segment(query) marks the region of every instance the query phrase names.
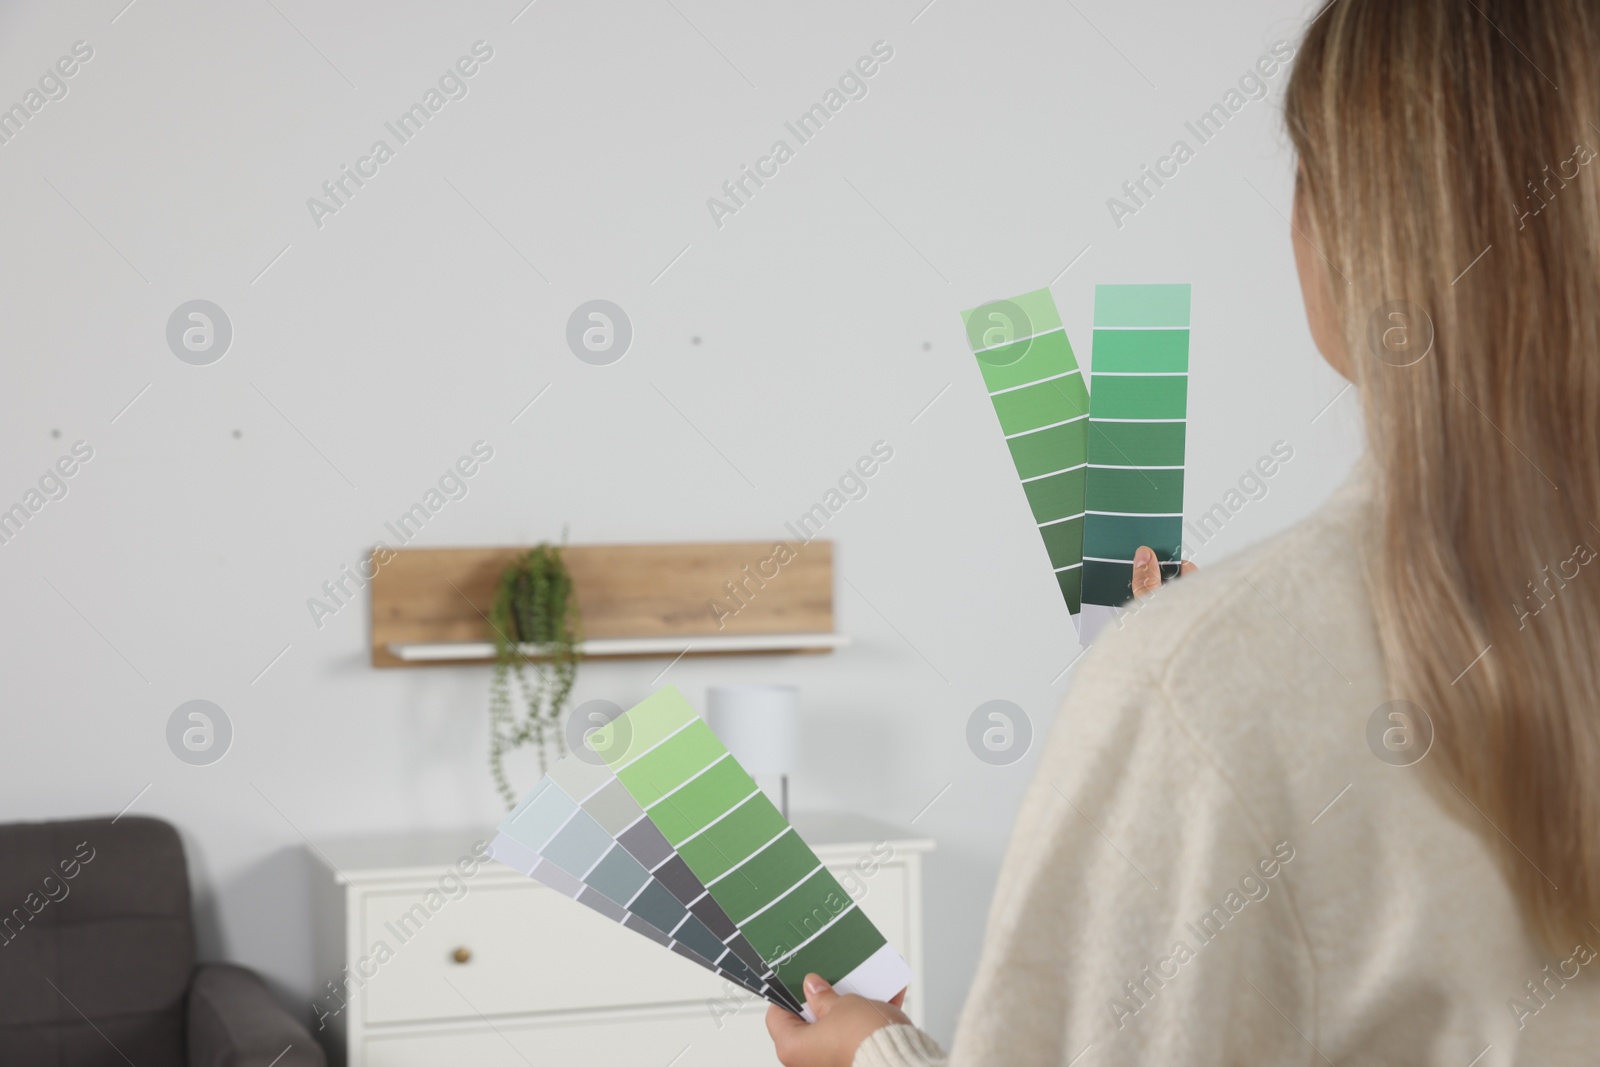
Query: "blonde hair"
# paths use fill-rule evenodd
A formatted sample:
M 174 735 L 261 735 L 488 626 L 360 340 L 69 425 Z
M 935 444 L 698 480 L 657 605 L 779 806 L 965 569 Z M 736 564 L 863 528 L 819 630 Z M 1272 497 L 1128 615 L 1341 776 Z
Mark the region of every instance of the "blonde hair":
M 1582 0 L 1331 0 L 1309 27 L 1286 95 L 1286 120 L 1301 163 L 1302 227 L 1328 263 L 1328 293 L 1362 403 L 1379 486 L 1370 580 L 1391 686 L 1430 717 L 1435 737 L 1427 764 L 1437 791 L 1495 850 L 1533 931 L 1562 952 L 1600 931 L 1600 566 L 1590 567 L 1600 537 L 1600 167 L 1589 168 L 1600 142 L 1600 4 Z

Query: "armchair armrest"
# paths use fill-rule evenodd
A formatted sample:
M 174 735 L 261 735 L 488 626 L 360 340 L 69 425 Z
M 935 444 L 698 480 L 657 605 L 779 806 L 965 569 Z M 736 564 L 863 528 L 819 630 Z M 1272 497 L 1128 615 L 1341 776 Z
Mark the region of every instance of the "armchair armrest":
M 196 967 L 187 997 L 187 1046 L 189 1067 L 326 1067 L 325 1054 L 309 1033 L 273 996 L 255 972 L 234 965 L 210 963 Z

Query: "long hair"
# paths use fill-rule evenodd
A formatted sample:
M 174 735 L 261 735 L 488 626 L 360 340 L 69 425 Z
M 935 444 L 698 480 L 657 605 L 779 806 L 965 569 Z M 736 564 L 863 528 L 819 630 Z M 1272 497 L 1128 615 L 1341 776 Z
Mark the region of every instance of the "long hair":
M 1435 731 L 1427 769 L 1437 793 L 1494 848 L 1532 930 L 1555 950 L 1600 934 L 1600 550 L 1600 41 L 1598 0 L 1332 0 L 1309 25 L 1286 95 L 1286 126 L 1300 158 L 1301 228 L 1327 262 L 1328 293 L 1362 403 L 1379 488 L 1370 580 L 1387 671 L 1396 695 L 1422 707 Z

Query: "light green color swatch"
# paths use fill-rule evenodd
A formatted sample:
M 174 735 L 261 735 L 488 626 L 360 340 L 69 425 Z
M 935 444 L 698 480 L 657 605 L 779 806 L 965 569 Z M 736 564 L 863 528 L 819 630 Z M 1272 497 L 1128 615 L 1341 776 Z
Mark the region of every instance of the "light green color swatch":
M 1082 516 L 1087 457 L 1090 399 L 1084 378 L 1048 288 L 1005 299 L 962 313 L 967 335 L 1036 526 L 1040 528 L 1048 560 L 1071 614 L 1080 612 L 1079 582 L 1070 574 L 1082 565 L 1082 522 L 1061 522 Z M 1057 524 L 1045 535 L 1046 524 Z

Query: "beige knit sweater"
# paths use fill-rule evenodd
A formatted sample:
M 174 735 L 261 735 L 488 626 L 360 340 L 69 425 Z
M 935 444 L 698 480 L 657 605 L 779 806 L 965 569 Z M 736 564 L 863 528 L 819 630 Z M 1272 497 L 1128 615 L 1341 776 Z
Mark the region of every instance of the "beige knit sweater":
M 982 959 L 948 1058 L 924 1033 L 904 1026 L 881 1030 L 860 1047 L 854 1067 L 1244 1064 L 1426 1064 L 1444 1067 L 1600 1063 L 1600 931 L 1568 952 L 1547 954 L 1532 940 L 1478 828 L 1449 818 L 1424 783 L 1429 761 L 1400 768 L 1377 759 L 1366 740 L 1369 718 L 1388 698 L 1362 562 L 1362 537 L 1370 528 L 1370 478 L 1363 467 L 1314 517 L 1255 550 L 1163 588 L 1121 628 L 1111 627 L 1085 656 L 1025 798 L 996 887 Z

